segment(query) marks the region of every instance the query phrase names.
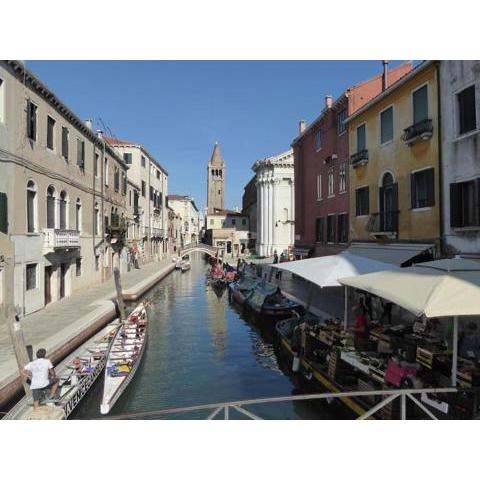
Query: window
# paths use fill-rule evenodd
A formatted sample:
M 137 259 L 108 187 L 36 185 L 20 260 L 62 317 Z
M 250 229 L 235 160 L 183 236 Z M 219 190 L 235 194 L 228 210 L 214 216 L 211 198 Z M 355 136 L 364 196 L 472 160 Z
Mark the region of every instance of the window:
M 328 197 L 334 196 L 334 169 L 333 167 L 328 170 Z
M 114 169 L 114 188 L 115 192 L 117 192 L 119 191 L 120 183 L 120 179 L 119 174 L 120 176 L 119 170 L 116 166 Z
M 37 106 L 29 100 L 27 102 L 27 137 L 32 140 L 36 142 L 37 134 Z
M 146 165 L 146 160 L 144 156 L 141 156 L 141 165 L 144 169 Z
M 459 132 L 459 134 L 463 134 L 471 131 L 477 129 L 476 122 L 476 116 L 475 93 L 475 86 L 473 85 L 465 89 L 461 92 L 457 94 L 458 104 Z
M 127 177 L 125 173 L 126 172 L 122 172 L 122 195 L 126 196 L 127 186 Z
M 81 276 L 82 270 L 82 262 L 81 258 L 76 258 L 76 276 L 79 277 Z
M 95 236 L 98 235 L 99 231 L 99 218 L 100 220 L 99 212 L 99 208 L 98 203 L 95 203 L 94 214 L 94 234 Z
M 60 229 L 66 229 L 67 227 L 67 195 L 65 191 L 60 192 Z
M 141 195 L 144 197 L 146 197 L 146 182 L 142 180 L 141 183 Z
M 320 130 L 316 132 L 315 137 L 315 145 L 316 151 L 319 151 L 321 148 L 321 132 Z
M 54 135 L 55 121 L 52 117 L 48 116 L 47 117 L 47 148 L 51 150 L 54 150 Z
M 346 132 L 347 127 L 345 123 L 345 121 L 347 117 L 347 110 L 345 109 L 340 112 L 339 113 L 337 117 L 337 131 L 339 136 L 345 132 Z
M 156 170 L 156 178 L 159 179 L 160 179 L 160 171 L 158 170 Z
M 109 184 L 109 167 L 108 160 L 106 157 L 104 160 L 104 182 L 105 186 L 108 186 Z
M 327 242 L 330 243 L 335 243 L 335 225 L 336 215 L 328 215 L 327 218 Z
M 428 87 L 429 86 L 425 85 L 413 92 L 412 98 L 413 102 L 413 123 L 415 124 L 427 119 L 428 119 Z
M 28 291 L 37 288 L 37 264 L 27 264 L 26 267 L 26 290 Z
M 361 216 L 369 214 L 369 187 L 367 186 L 365 187 L 361 187 L 356 190 L 356 216 Z
M 450 184 L 450 219 L 451 227 L 458 228 L 476 226 L 480 226 L 480 209 L 478 200 L 480 197 L 480 178 L 466 182 L 454 183 Z
M 392 140 L 393 140 L 393 107 L 389 107 L 380 113 L 380 144 L 384 144 Z
M 95 258 L 95 271 L 99 271 L 99 259 L 100 259 L 99 255 L 96 255 Z
M 95 153 L 94 166 L 94 176 L 97 177 L 98 177 L 98 170 L 99 158 L 99 154 L 97 153 Z
M 338 220 L 338 243 L 347 243 L 348 241 L 348 214 L 341 214 L 337 216 Z
M 129 206 L 133 205 L 132 204 L 132 192 L 130 189 L 129 194 Z
M 126 164 L 132 164 L 132 153 L 124 153 L 123 156 L 123 158 Z
M 236 224 L 236 219 L 232 219 L 231 222 L 234 227 Z
M 213 226 L 214 224 L 214 219 L 210 219 L 210 225 Z
M 340 163 L 339 168 L 339 192 L 345 192 L 346 190 L 346 162 L 344 161 Z
M 81 202 L 80 198 L 77 198 L 76 204 L 75 219 L 75 227 L 76 231 L 81 232 L 82 228 L 81 229 L 82 218 L 81 214 L 82 214 L 81 206 Z
M 36 189 L 35 185 L 33 181 L 29 181 L 27 184 L 27 232 L 31 233 L 36 231 Z
M 4 86 L 4 82 L 0 77 L 0 122 L 4 122 L 5 118 L 5 99 L 4 92 L 5 88 Z
M 434 168 L 430 168 L 420 171 L 411 173 L 410 177 L 411 185 L 411 208 L 413 209 L 433 206 L 435 204 L 434 195 Z
M 246 219 L 244 219 L 246 218 L 242 219 L 242 225 L 246 225 Z
M 62 156 L 67 160 L 68 160 L 69 152 L 69 131 L 67 127 L 62 127 Z
M 322 175 L 317 175 L 317 200 L 322 200 Z
M 153 201 L 154 195 L 154 191 L 152 186 L 150 186 L 149 195 L 150 202 L 151 201 Z
M 8 198 L 5 192 L 0 192 L 0 232 L 7 234 L 8 232 Z
M 323 242 L 324 240 L 324 218 L 322 217 L 318 217 L 320 218 L 316 218 L 315 229 L 315 234 L 316 242 Z
M 47 190 L 47 228 L 55 228 L 56 222 L 55 218 L 56 216 L 56 203 L 55 190 L 53 186 L 49 186 Z
M 85 142 L 80 139 L 77 138 L 77 164 L 80 169 L 83 170 L 85 165 Z
M 366 126 L 367 125 L 363 124 L 358 127 L 357 128 L 357 152 L 359 152 L 366 149 Z

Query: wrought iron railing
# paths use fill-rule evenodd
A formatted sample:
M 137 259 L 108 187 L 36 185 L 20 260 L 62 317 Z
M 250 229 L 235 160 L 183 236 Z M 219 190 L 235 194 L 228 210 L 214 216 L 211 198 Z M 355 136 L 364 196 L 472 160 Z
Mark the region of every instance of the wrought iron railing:
M 404 134 L 402 135 L 402 139 L 405 143 L 410 144 L 420 138 L 423 139 L 427 139 L 431 137 L 433 133 L 433 123 L 431 119 L 425 119 L 410 126 L 404 130 Z
M 370 215 L 367 225 L 367 230 L 370 232 L 385 232 L 394 233 L 398 232 L 399 218 L 399 213 L 401 213 L 397 210 L 395 211 L 386 211 L 374 213 Z
M 363 149 L 351 155 L 350 158 L 351 165 L 354 166 L 354 167 L 364 163 L 367 163 L 369 158 L 368 150 L 367 149 Z

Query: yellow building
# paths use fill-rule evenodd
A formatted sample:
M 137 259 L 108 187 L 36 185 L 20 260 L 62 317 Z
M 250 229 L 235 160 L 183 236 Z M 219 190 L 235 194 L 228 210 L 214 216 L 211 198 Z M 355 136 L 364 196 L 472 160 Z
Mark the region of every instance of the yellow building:
M 439 160 L 439 132 L 437 90 L 437 64 L 431 60 L 423 63 L 387 88 L 378 96 L 348 118 L 350 158 L 350 241 L 410 242 L 435 244 L 437 248 L 440 236 Z

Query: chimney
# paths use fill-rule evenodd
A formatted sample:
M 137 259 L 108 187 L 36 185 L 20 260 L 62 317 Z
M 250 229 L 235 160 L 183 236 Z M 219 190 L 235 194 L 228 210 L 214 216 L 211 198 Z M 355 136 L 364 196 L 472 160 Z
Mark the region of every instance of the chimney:
M 85 126 L 91 130 L 93 129 L 93 124 L 91 119 L 86 119 L 84 123 L 85 123 Z
M 300 120 L 299 125 L 299 134 L 302 134 L 304 132 L 305 128 L 305 124 L 306 124 L 305 120 Z
M 329 95 L 325 96 L 325 106 L 327 109 L 331 109 L 333 104 L 333 97 Z
M 98 138 L 103 139 L 103 131 L 101 130 L 97 130 L 96 133 Z
M 386 90 L 388 87 L 388 67 L 389 61 L 387 60 L 383 60 L 382 62 L 383 66 L 382 83 L 382 91 Z

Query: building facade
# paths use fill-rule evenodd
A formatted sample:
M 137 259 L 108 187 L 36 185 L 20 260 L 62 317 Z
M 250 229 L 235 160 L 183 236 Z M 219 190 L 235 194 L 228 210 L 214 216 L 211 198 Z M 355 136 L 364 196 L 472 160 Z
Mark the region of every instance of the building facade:
M 51 91 L 20 62 L 3 60 L 0 64 L 0 188 L 6 219 L 4 231 L 14 244 L 14 302 L 24 314 L 36 311 L 48 304 L 70 295 L 73 291 L 108 278 L 116 265 L 122 270 L 126 271 L 125 230 L 127 165 L 103 139 L 92 131 L 91 122 L 83 122 Z
M 294 214 L 295 210 L 294 183 L 294 163 L 293 150 L 289 150 L 281 154 L 257 160 L 251 168 L 255 173 L 257 197 L 257 234 L 256 251 L 261 256 L 272 256 L 276 250 L 278 254 L 294 245 Z
M 440 234 L 439 155 L 438 95 L 437 86 L 437 63 L 431 61 L 422 63 L 388 88 L 348 118 L 350 154 L 350 241 L 409 242 L 431 244 L 439 247 Z
M 181 220 L 181 226 L 179 234 L 180 238 L 180 249 L 189 244 L 200 241 L 200 214 L 193 198 L 187 195 L 177 195 L 173 194 L 168 196 L 168 205 Z
M 210 213 L 217 209 L 221 210 L 224 209 L 225 183 L 225 164 L 221 156 L 220 147 L 216 141 L 211 158 L 207 166 L 207 211 Z
M 248 220 L 250 229 L 249 232 L 249 236 L 248 249 L 252 252 L 256 252 L 257 224 L 257 197 L 256 176 L 253 176 L 252 178 L 245 187 L 244 192 L 242 198 L 242 213 L 248 216 Z
M 137 216 L 140 226 L 140 233 L 137 245 L 140 259 L 144 262 L 161 259 L 168 252 L 168 239 L 167 234 L 168 216 L 165 198 L 168 194 L 168 173 L 161 165 L 146 149 L 143 145 L 129 141 L 116 139 L 108 137 L 107 142 L 118 151 L 129 167 L 128 178 L 139 187 L 140 193 L 137 208 Z
M 387 81 L 393 83 L 411 70 L 412 64 L 408 62 L 388 71 L 386 63 L 384 73 L 349 88 L 334 101 L 331 96 L 325 96 L 325 106 L 319 116 L 305 129 L 305 121 L 300 121 L 299 136 L 291 143 L 294 151 L 296 188 L 295 193 L 295 254 L 299 257 L 311 255 L 318 256 L 335 254 L 347 247 L 349 236 L 349 143 L 346 119 L 373 98 L 382 92 L 382 87 Z
M 440 61 L 440 85 L 442 144 L 442 175 L 443 249 L 445 254 L 461 254 L 465 256 L 480 257 L 480 143 L 479 139 L 480 111 L 480 61 Z

